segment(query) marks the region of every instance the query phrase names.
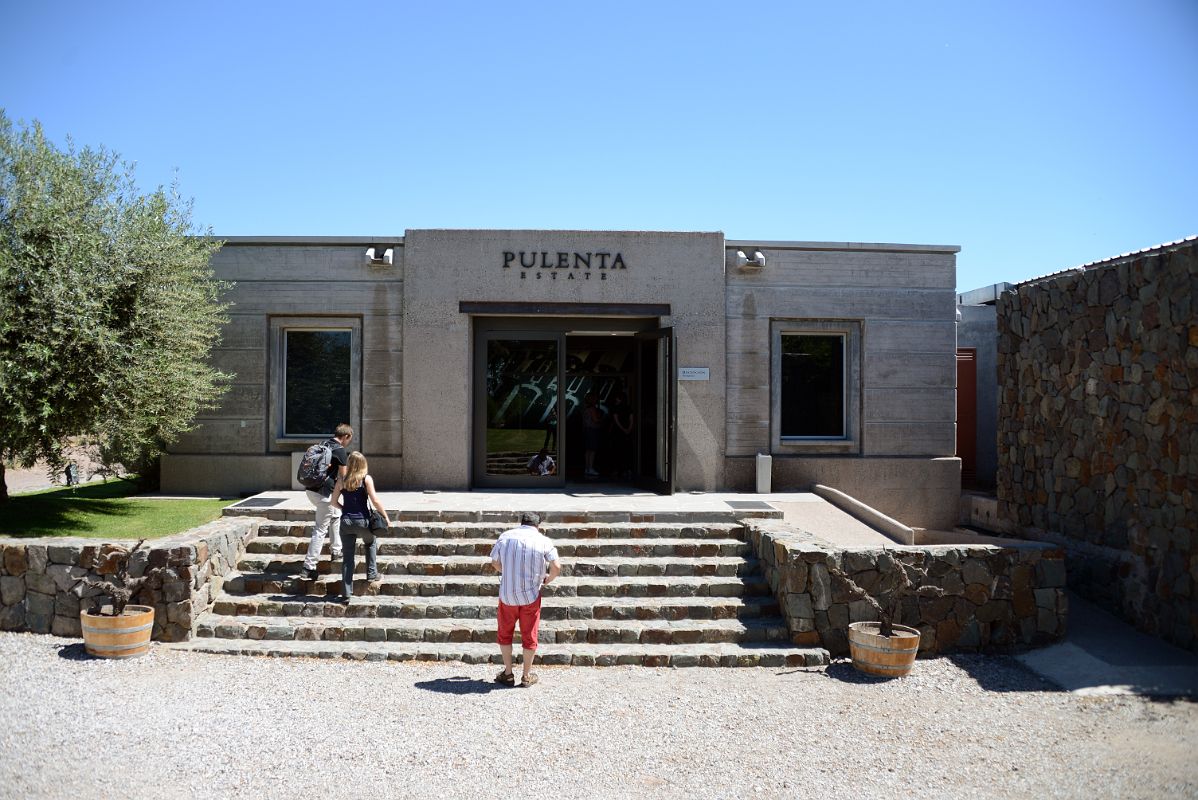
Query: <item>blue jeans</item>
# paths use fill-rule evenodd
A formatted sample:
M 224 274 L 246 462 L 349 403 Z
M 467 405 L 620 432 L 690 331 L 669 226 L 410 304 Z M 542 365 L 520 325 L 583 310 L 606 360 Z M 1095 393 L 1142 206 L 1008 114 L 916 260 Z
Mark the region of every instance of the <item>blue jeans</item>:
M 359 521 L 343 519 L 340 531 L 342 546 L 342 594 L 346 597 L 353 596 L 353 577 L 356 564 L 356 540 L 360 536 L 366 549 L 367 580 L 374 580 L 378 578 L 377 557 L 377 540 L 375 534 L 367 527 L 361 527 L 351 523 Z

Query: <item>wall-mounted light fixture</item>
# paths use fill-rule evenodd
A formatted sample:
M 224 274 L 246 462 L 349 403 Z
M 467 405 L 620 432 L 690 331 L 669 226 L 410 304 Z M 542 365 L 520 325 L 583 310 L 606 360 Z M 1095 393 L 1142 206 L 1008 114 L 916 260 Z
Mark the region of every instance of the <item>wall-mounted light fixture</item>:
M 382 245 L 374 245 L 366 249 L 366 258 L 371 266 L 390 266 L 393 262 L 393 248 Z
M 753 250 L 751 256 L 747 255 L 744 250 L 737 250 L 734 255 L 734 264 L 737 269 L 746 270 L 756 270 L 763 269 L 766 265 L 766 258 L 763 252 L 759 250 Z

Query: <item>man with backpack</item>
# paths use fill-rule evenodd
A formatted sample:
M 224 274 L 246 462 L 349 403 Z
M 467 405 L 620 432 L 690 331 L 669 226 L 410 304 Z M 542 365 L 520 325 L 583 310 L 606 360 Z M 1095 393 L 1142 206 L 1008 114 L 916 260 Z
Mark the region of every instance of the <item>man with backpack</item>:
M 335 561 L 341 558 L 340 520 L 341 511 L 331 503 L 331 497 L 338 478 L 344 475 L 347 469 L 347 454 L 345 449 L 353 438 L 353 431 L 350 425 L 343 423 L 336 427 L 334 436 L 306 450 L 296 477 L 306 487 L 308 500 L 315 506 L 315 524 L 303 566 L 304 578 L 314 580 L 318 577 L 317 564 L 326 536 L 330 536 L 331 560 Z

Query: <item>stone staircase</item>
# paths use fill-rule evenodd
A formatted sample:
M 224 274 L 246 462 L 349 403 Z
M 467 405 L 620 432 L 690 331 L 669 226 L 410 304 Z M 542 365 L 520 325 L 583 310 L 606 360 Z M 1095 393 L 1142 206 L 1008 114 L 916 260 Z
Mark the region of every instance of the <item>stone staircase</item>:
M 200 619 L 197 638 L 179 647 L 207 652 L 379 660 L 449 660 L 479 663 L 500 661 L 495 639 L 498 578 L 490 569 L 488 554 L 497 535 L 513 525 L 511 512 L 391 513 L 392 527 L 379 539 L 379 580 L 368 583 L 360 544 L 353 600 L 347 607 L 325 599 L 340 592 L 340 561 L 329 563 L 327 543 L 315 582 L 299 576 L 311 529 L 310 514 L 291 513 L 296 519 L 264 520 L 239 564 L 239 572 L 227 579 L 211 611 Z M 551 513 L 541 530 L 554 540 L 563 563 L 562 575 L 545 589 L 538 660 L 546 664 L 678 666 L 811 666 L 827 663 L 826 650 L 792 646 L 782 617 L 737 519 L 742 513 L 692 515 L 684 513 L 634 515 L 606 512 L 587 515 Z
M 527 473 L 527 465 L 532 453 L 517 451 L 489 452 L 486 458 L 486 474 L 491 475 L 523 475 Z M 557 454 L 553 453 L 554 458 L 557 459 Z

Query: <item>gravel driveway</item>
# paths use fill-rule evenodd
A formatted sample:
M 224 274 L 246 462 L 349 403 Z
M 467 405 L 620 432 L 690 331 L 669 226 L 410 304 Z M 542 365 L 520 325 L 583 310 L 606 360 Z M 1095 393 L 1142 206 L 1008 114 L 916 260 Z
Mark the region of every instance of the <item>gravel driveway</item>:
M 73 641 L 31 634 L 0 634 L 0 797 L 268 798 L 503 797 L 840 797 L 1195 797 L 1198 792 L 1198 704 L 1127 697 L 1083 697 L 1059 692 L 1009 658 L 971 656 L 920 661 L 909 678 L 888 682 L 865 678 L 841 661 L 824 670 L 747 669 L 543 668 L 536 688 L 499 688 L 490 682 L 495 668 L 447 663 L 358 662 L 216 656 L 157 649 L 138 661 L 89 660 Z

